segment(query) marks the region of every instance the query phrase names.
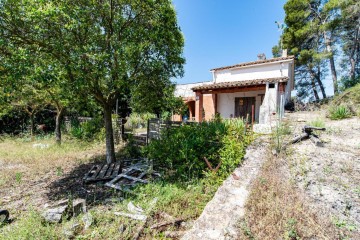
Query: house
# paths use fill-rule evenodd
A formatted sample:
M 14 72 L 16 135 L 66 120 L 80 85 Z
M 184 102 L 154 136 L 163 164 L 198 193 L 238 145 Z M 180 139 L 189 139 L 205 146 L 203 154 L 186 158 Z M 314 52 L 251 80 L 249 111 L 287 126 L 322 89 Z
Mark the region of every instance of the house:
M 287 56 L 285 51 L 282 57 L 267 59 L 261 54 L 257 61 L 242 63 L 234 65 L 216 68 L 212 69 L 213 80 L 208 82 L 189 84 L 177 85 L 175 94 L 182 97 L 189 108 L 189 117 L 198 122 L 205 120 L 210 120 L 217 113 L 224 118 L 241 117 L 246 118 L 250 121 L 262 124 L 268 124 L 274 116 L 283 117 L 284 113 L 284 106 L 291 98 L 291 92 L 294 88 L 294 56 Z

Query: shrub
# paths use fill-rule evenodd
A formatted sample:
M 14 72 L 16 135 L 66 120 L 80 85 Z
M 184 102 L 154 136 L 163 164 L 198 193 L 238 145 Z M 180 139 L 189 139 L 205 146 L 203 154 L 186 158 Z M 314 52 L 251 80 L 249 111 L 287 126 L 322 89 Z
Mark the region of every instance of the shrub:
M 236 119 L 223 121 L 221 120 L 188 125 L 184 125 L 178 128 L 167 129 L 163 132 L 160 140 L 152 140 L 149 145 L 145 148 L 145 155 L 149 158 L 154 160 L 154 165 L 165 172 L 166 177 L 174 179 L 179 179 L 186 180 L 195 179 L 203 177 L 208 168 L 204 160 L 205 156 L 214 169 L 221 161 L 221 166 L 218 173 L 223 176 L 239 164 L 244 154 L 244 148 L 249 142 L 249 138 L 244 134 L 245 125 L 241 119 Z
M 324 120 L 323 120 L 319 118 L 316 119 L 310 122 L 308 122 L 308 125 L 315 127 L 323 128 L 325 127 L 325 123 Z
M 137 113 L 132 113 L 128 118 L 126 123 L 125 126 L 128 129 L 143 128 L 147 125 L 147 121 L 152 118 L 155 118 L 156 116 L 155 114 L 147 113 L 141 113 L 143 114 Z
M 93 140 L 94 138 L 98 139 L 102 137 L 102 133 L 103 123 L 102 118 L 98 117 L 100 118 L 95 118 L 86 122 L 83 122 L 79 124 L 74 123 L 70 131 L 70 135 L 78 139 L 85 140 Z
M 351 117 L 352 115 L 350 111 L 346 106 L 341 105 L 339 106 L 334 106 L 329 109 L 329 115 L 328 115 L 331 120 L 337 120 Z

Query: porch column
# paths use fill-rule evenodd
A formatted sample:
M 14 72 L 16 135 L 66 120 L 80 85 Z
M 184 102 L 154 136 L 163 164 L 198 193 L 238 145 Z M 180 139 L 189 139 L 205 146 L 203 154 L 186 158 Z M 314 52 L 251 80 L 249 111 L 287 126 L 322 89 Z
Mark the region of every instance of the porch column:
M 195 121 L 197 122 L 201 122 L 203 119 L 203 94 L 200 92 L 196 92 L 196 96 L 195 109 Z

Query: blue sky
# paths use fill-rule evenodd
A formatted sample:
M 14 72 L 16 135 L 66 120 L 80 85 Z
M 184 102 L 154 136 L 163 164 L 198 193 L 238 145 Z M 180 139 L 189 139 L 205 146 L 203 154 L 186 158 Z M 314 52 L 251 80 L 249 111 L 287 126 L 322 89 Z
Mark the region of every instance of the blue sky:
M 283 6 L 286 0 L 252 0 L 248 1 L 242 0 L 173 0 L 174 5 L 178 15 L 178 21 L 185 38 L 185 45 L 184 54 L 186 59 L 185 74 L 183 78 L 175 80 L 180 84 L 185 83 L 208 81 L 213 79 L 209 69 L 245 62 L 256 60 L 259 53 L 265 53 L 268 59 L 272 57 L 271 50 L 272 46 L 276 45 L 279 39 L 280 33 L 274 21 L 283 21 L 284 17 L 284 13 Z

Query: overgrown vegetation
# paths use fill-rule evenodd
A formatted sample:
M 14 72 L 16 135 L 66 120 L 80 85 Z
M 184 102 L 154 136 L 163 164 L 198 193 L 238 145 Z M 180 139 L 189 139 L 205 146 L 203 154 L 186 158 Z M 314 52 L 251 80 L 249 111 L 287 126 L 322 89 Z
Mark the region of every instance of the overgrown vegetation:
M 345 116 L 349 117 L 351 115 L 356 115 L 360 118 L 360 84 L 357 84 L 357 85 L 348 89 L 341 94 L 335 97 L 331 103 L 330 107 L 329 108 L 329 114 L 330 119 L 333 111 L 333 113 L 335 118 L 339 117 L 340 116 Z
M 106 192 L 107 202 L 100 196 L 88 196 L 93 223 L 88 229 L 84 229 L 84 224 L 81 216 L 59 224 L 45 224 L 40 215 L 41 209 L 35 207 L 38 196 L 34 197 L 34 192 L 41 190 L 33 186 L 26 208 L 29 212 L 17 209 L 10 209 L 12 216 L 16 215 L 16 221 L 0 228 L 0 240 L 4 235 L 6 239 L 62 239 L 67 237 L 63 233 L 76 222 L 81 230 L 75 232 L 76 239 L 132 239 L 143 222 L 134 220 L 124 217 L 113 215 L 117 211 L 127 211 L 127 205 L 130 201 L 143 209 L 149 214 L 149 218 L 142 233 L 142 237 L 149 239 L 165 238 L 164 230 L 185 230 L 190 226 L 172 225 L 158 229 L 149 228 L 154 224 L 168 220 L 166 216 L 189 221 L 198 217 L 207 203 L 213 196 L 218 187 L 227 176 L 241 161 L 246 147 L 252 139 L 252 133 L 246 131 L 243 121 L 235 119 L 225 121 L 218 119 L 216 121 L 194 125 L 187 125 L 164 132 L 160 140 L 152 142 L 142 153 L 149 157 L 153 157 L 155 170 L 161 170 L 163 177 L 144 185 L 140 185 L 132 190 L 132 193 L 116 192 L 99 185 L 93 187 Z M 21 139 L 7 138 L 0 144 L 0 149 L 11 149 L 13 152 L 0 151 L 0 158 L 5 160 L 4 164 L 5 168 L 0 169 L 0 174 L 8 176 L 4 183 L 0 181 L 2 194 L 9 189 L 8 183 L 12 183 L 11 188 L 19 189 L 47 174 L 46 180 L 50 182 L 56 180 L 61 181 L 65 178 L 76 179 L 81 179 L 84 175 L 74 175 L 74 170 L 83 164 L 87 164 L 95 159 L 104 159 L 104 156 L 94 155 L 100 150 L 89 142 L 82 143 L 66 137 L 64 143 L 60 146 L 55 145 L 48 139 L 43 139 L 37 143 L 51 144 L 48 148 L 41 149 L 33 148 L 34 142 L 25 142 Z M 70 196 L 76 199 L 79 189 L 90 187 L 78 185 L 72 190 L 64 192 L 64 196 Z M 221 162 L 220 167 L 216 173 L 210 170 L 204 160 L 205 156 L 214 168 Z M 155 197 L 158 201 L 150 211 L 150 206 Z M 120 155 L 126 154 L 125 149 L 120 149 Z M 37 230 L 33 232 L 31 226 L 36 226 Z M 92 158 L 84 157 L 90 154 Z
M 329 118 L 332 120 L 338 120 L 348 118 L 352 116 L 352 115 L 348 108 L 345 106 L 339 105 L 341 106 L 333 106 L 329 108 Z
M 246 131 L 244 122 L 240 119 L 231 119 L 227 120 L 217 120 L 196 124 L 186 125 L 182 127 L 169 129 L 164 132 L 160 140 L 153 140 L 145 150 L 145 154 L 151 159 L 156 159 L 156 167 L 165 170 L 168 178 L 187 180 L 200 178 L 204 176 L 205 172 L 208 167 L 205 158 L 207 159 L 213 168 L 220 165 L 218 172 L 220 176 L 224 176 L 237 165 L 239 164 L 244 155 L 246 145 L 251 141 L 251 137 L 245 134 Z

